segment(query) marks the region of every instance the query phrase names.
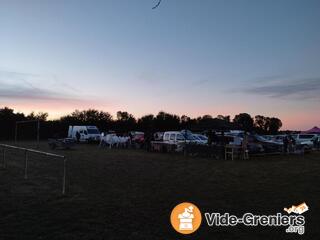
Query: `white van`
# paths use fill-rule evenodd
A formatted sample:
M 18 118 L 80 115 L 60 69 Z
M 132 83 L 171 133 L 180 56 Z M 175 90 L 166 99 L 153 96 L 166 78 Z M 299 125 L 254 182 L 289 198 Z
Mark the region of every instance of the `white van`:
M 95 126 L 69 126 L 68 134 L 68 138 L 72 138 L 76 140 L 78 140 L 77 139 L 76 135 L 78 131 L 80 135 L 80 141 L 83 142 L 100 141 L 100 133 L 97 127 Z
M 169 143 L 176 144 L 180 142 L 185 142 L 185 139 L 182 133 L 178 131 L 168 131 L 163 134 L 163 141 Z
M 193 135 L 189 133 L 187 134 L 183 134 L 183 132 L 177 131 L 168 131 L 163 133 L 163 142 L 169 144 L 173 144 L 177 146 L 176 152 L 177 151 L 183 151 L 185 142 L 186 143 L 197 143 L 197 141 L 193 136 Z

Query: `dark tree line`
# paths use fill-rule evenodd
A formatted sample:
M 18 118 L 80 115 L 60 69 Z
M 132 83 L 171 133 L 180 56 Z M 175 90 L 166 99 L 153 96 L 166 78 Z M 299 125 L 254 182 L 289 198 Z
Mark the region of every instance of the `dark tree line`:
M 13 139 L 15 126 L 16 121 L 33 120 L 40 120 L 41 124 L 41 128 L 40 135 L 43 139 L 51 137 L 66 137 L 69 125 L 95 125 L 102 131 L 108 131 L 112 130 L 121 133 L 126 133 L 129 131 L 139 131 L 150 132 L 189 129 L 190 130 L 200 132 L 208 130 L 225 130 L 240 129 L 248 131 L 254 131 L 260 134 L 274 134 L 278 132 L 282 125 L 281 120 L 274 117 L 266 117 L 259 115 L 252 117 L 246 113 L 241 113 L 235 116 L 231 122 L 230 116 L 219 115 L 215 117 L 208 115 L 196 118 L 192 118 L 185 115 L 180 116 L 161 111 L 156 115 L 151 114 L 136 118 L 128 112 L 118 111 L 115 118 L 107 112 L 92 109 L 80 111 L 76 110 L 70 114 L 63 116 L 57 120 L 48 120 L 48 113 L 32 113 L 28 115 L 21 113 L 15 113 L 13 109 L 5 107 L 0 110 L 0 139 Z M 18 138 L 23 139 L 35 138 L 36 134 L 36 124 L 32 124 L 19 125 L 19 134 Z
M 241 114 L 236 115 L 233 121 L 239 128 L 250 132 L 253 131 L 257 132 L 259 134 L 276 134 L 282 126 L 282 123 L 280 119 L 273 117 L 267 117 L 260 115 L 255 116 L 254 120 L 249 114 L 245 113 L 241 113 Z

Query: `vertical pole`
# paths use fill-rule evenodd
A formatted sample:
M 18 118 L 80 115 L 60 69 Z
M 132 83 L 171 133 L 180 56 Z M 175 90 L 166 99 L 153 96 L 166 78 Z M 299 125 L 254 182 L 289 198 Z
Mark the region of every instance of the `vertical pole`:
M 66 183 L 66 159 L 64 156 L 63 161 L 63 172 L 62 187 L 62 195 L 65 195 Z
M 37 148 L 39 148 L 40 133 L 40 120 L 38 120 L 37 125 Z
M 27 179 L 28 177 L 27 172 L 28 174 L 28 152 L 29 151 L 25 150 L 25 170 L 24 179 Z

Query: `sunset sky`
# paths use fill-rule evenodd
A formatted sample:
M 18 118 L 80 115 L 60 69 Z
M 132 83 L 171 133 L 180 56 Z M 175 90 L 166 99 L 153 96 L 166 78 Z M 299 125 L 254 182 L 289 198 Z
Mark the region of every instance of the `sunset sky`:
M 279 117 L 284 123 L 283 129 L 307 129 L 320 124 L 320 1 L 316 0 L 260 0 L 163 0 L 159 7 L 151 10 L 158 0 L 107 0 L 103 1 L 57 0 L 46 1 L 42 0 L 0 0 L 0 107 L 7 106 L 26 113 L 33 111 L 47 111 L 52 119 L 77 109 L 97 108 L 115 114 L 117 110 L 127 111 L 138 117 L 163 110 L 172 113 L 194 117 L 206 114 L 216 115 L 220 114 L 233 116 L 241 112 Z

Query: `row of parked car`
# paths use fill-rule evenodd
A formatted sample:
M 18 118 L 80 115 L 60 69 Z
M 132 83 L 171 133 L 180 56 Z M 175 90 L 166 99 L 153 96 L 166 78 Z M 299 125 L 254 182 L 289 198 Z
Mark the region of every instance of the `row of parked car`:
M 142 132 L 130 132 L 125 136 L 119 136 L 114 133 L 101 133 L 96 126 L 69 126 L 68 137 L 80 141 L 80 142 L 101 141 L 110 145 L 120 142 L 129 141 L 142 145 L 146 141 L 153 141 L 160 142 L 171 145 L 176 145 L 178 151 L 182 149 L 184 144 L 196 144 L 207 145 L 209 140 L 208 136 L 211 133 L 194 133 L 188 130 L 159 132 L 154 133 L 152 137 L 146 135 Z M 249 152 L 274 152 L 283 150 L 284 138 L 289 136 L 287 135 L 260 135 L 253 133 L 247 135 L 248 141 L 248 146 Z M 238 130 L 232 130 L 234 131 L 216 132 L 214 134 L 215 138 L 219 139 L 220 145 L 222 140 L 223 144 L 241 145 L 244 137 L 244 131 Z M 316 141 L 320 141 L 320 135 L 314 134 L 294 134 L 289 137 L 294 139 L 295 145 L 298 149 L 310 149 L 314 147 Z M 211 144 L 217 144 L 217 141 L 210 139 Z
M 284 149 L 284 138 L 286 137 L 294 140 L 292 144 L 295 150 L 309 150 L 315 147 L 315 143 L 320 142 L 320 135 L 314 134 L 305 134 L 283 135 L 260 135 L 253 133 L 247 133 L 248 144 L 248 148 L 249 152 L 253 153 L 272 152 L 282 152 Z M 177 145 L 177 151 L 182 150 L 184 144 L 197 144 L 208 145 L 208 136 L 205 134 L 193 133 L 189 131 L 184 130 L 182 131 L 170 131 L 161 133 L 157 133 L 155 138 L 157 141 L 161 141 L 166 144 L 173 144 Z M 244 131 L 240 130 L 232 130 L 234 131 L 216 132 L 214 134 L 214 139 L 210 139 L 211 144 L 224 144 L 241 145 L 244 138 Z
M 315 142 L 320 141 L 320 135 L 318 134 L 291 134 L 290 136 L 295 140 L 296 144 L 301 145 L 305 147 L 309 147 L 311 148 L 314 146 Z M 283 143 L 284 138 L 288 136 L 286 135 L 268 135 L 263 137 L 267 138 L 266 139 L 277 142 L 282 143 Z
M 248 135 L 248 145 L 249 151 L 254 152 L 275 152 L 284 150 L 285 139 L 287 139 L 289 143 L 286 143 L 290 145 L 296 150 L 306 151 L 310 150 L 315 147 L 320 141 L 320 135 L 316 134 L 293 134 L 271 135 L 260 135 L 252 133 Z M 236 142 L 242 141 L 244 133 L 243 131 L 230 131 L 232 132 L 226 133 L 226 135 L 238 137 L 240 139 Z M 233 143 L 235 142 L 230 142 Z

